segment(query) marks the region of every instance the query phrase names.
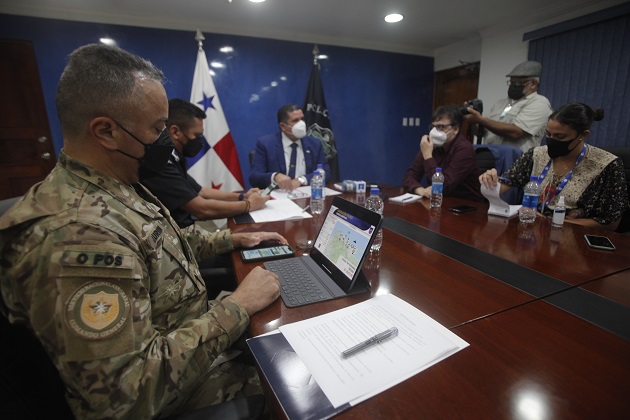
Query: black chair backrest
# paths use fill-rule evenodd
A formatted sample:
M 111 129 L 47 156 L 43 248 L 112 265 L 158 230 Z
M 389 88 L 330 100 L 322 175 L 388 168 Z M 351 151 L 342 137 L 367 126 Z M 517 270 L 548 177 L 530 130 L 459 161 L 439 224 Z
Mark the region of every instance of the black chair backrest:
M 251 150 L 248 155 L 249 159 L 250 169 L 252 166 L 255 154 L 255 150 Z
M 40 343 L 26 327 L 19 325 L 12 325 L 4 316 L 0 314 L 0 334 L 2 341 L 0 348 L 0 394 L 4 401 L 2 405 L 2 417 L 6 419 L 39 418 L 46 418 L 51 417 L 63 419 L 74 419 L 65 399 L 65 387 L 55 367 Z
M 479 175 L 488 170 L 496 167 L 496 160 L 491 150 L 487 148 L 483 147 L 479 147 L 475 149 L 477 165 L 479 169 Z
M 601 148 L 619 157 L 623 161 L 624 170 L 628 192 L 628 196 L 630 197 L 630 147 L 616 146 L 618 147 L 603 147 Z M 628 209 L 623 215 L 619 226 L 616 231 L 621 233 L 630 232 L 630 209 Z

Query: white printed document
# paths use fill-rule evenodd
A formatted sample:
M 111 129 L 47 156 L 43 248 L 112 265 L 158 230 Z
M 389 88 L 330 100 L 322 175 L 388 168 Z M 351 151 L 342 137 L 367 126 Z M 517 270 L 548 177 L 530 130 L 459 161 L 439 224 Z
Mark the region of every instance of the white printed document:
M 501 184 L 497 183 L 494 189 L 489 189 L 483 185 L 481 185 L 481 191 L 482 195 L 488 199 L 490 204 L 488 210 L 488 214 L 501 216 L 506 217 L 511 217 L 517 215 L 521 205 L 511 205 L 501 199 L 500 194 L 500 188 Z
M 334 408 L 347 403 L 354 405 L 399 383 L 468 346 L 466 342 L 422 312 L 394 295 L 389 294 L 374 297 L 367 301 L 324 315 L 280 327 L 281 332 L 312 375 Z M 342 352 L 393 327 L 398 328 L 398 334 L 346 358 L 341 357 Z
M 313 218 L 309 211 L 305 211 L 292 200 L 284 199 L 280 199 L 278 200 L 269 200 L 266 202 L 266 206 L 259 210 L 251 211 L 249 214 L 255 223 L 287 220 Z
M 419 200 L 423 198 L 423 196 L 418 195 L 409 193 L 405 193 L 405 194 L 399 196 L 393 197 L 390 198 L 390 202 L 392 202 L 404 204 L 411 203 Z
M 307 198 L 311 198 L 311 187 L 307 185 L 299 187 L 294 190 L 294 195 L 293 199 Z M 271 196 L 276 199 L 285 199 L 289 198 L 290 192 L 286 190 L 278 189 L 271 192 Z M 324 188 L 324 196 L 330 196 L 337 195 L 341 194 L 341 192 L 325 187 Z

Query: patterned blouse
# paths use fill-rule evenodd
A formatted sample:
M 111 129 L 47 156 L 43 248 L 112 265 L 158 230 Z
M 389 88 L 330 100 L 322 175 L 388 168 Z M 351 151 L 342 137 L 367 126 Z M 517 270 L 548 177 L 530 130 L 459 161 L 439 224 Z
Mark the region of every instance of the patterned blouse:
M 560 194 L 564 196 L 568 216 L 572 218 L 591 218 L 601 224 L 609 224 L 619 220 L 629 205 L 627 188 L 624 171 L 623 164 L 620 158 L 606 151 L 589 145 L 586 154 L 579 164 L 573 170 L 573 175 Z M 509 180 L 505 184 L 511 187 L 524 187 L 529 180 L 530 175 L 540 176 L 549 159 L 546 145 L 531 149 L 522 155 L 503 176 Z M 565 173 L 555 174 L 553 163 L 539 189 L 539 212 L 541 208 L 541 204 L 553 194 L 564 178 Z M 542 213 L 550 217 L 560 196 L 556 194 Z

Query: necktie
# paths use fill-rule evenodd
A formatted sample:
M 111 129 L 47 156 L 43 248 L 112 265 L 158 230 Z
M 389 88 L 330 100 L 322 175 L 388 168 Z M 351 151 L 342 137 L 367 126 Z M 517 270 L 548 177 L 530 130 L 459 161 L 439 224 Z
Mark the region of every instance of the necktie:
M 297 145 L 298 144 L 294 143 L 290 145 L 292 149 L 290 159 L 290 164 L 289 168 L 288 175 L 291 179 L 295 178 L 296 169 L 297 151 Z

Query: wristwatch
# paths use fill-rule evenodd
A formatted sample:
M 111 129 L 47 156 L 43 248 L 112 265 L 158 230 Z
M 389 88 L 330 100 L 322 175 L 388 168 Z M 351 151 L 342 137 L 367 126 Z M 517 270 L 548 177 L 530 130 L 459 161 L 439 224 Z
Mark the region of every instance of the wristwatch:
M 238 199 L 239 201 L 243 201 L 244 199 L 244 193 L 241 192 L 239 195 Z
M 300 183 L 303 186 L 307 185 L 307 180 L 305 176 L 301 176 L 297 177 L 297 179 Z

